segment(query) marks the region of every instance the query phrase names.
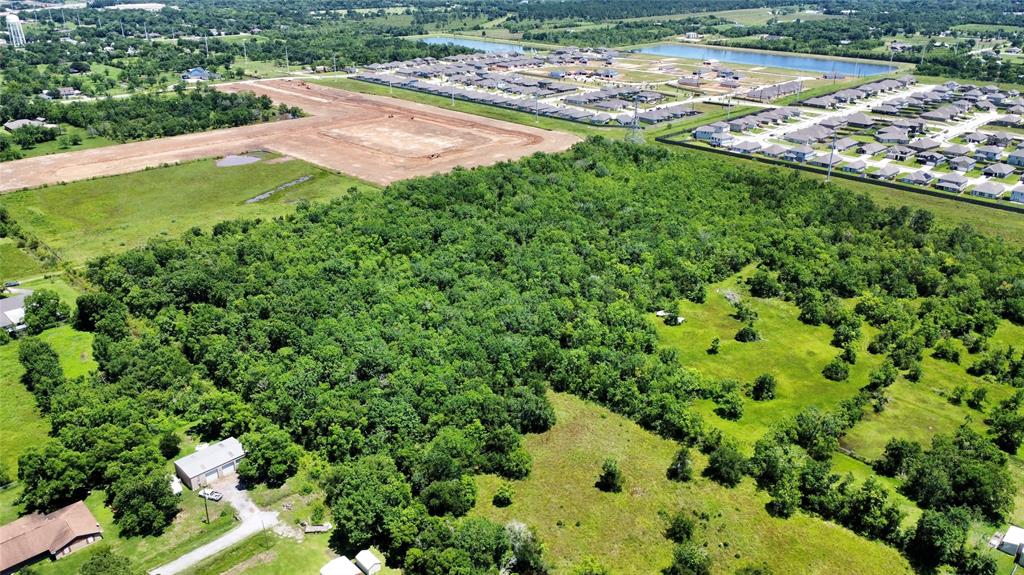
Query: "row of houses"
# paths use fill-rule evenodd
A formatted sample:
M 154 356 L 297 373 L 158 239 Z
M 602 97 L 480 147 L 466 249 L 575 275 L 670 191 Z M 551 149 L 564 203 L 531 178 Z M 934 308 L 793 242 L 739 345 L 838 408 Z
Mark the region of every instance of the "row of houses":
M 867 83 L 854 88 L 843 89 L 828 95 L 810 98 L 803 101 L 803 105 L 817 108 L 830 109 L 884 93 L 890 92 L 901 89 L 916 83 L 916 79 L 911 76 L 905 76 L 898 79 L 885 79 Z
M 505 95 L 438 84 L 392 74 L 362 73 L 352 77 L 357 80 L 398 87 L 476 103 L 491 105 L 543 116 L 597 125 L 628 126 L 633 124 L 634 118 L 632 113 L 613 114 L 609 112 L 585 110 L 574 107 L 553 105 L 537 98 L 521 97 L 511 97 Z M 638 116 L 639 121 L 647 123 L 656 123 L 697 114 L 691 107 L 682 103 L 646 111 Z
M 807 145 L 788 147 L 776 144 L 765 146 L 751 140 L 727 141 L 725 145 L 730 151 L 751 155 L 756 153 L 773 158 L 825 168 L 831 168 L 880 180 L 894 180 L 911 185 L 926 186 L 930 185 L 941 190 L 958 193 L 965 191 L 970 181 L 962 174 L 957 172 L 937 174 L 924 170 L 904 174 L 896 165 L 886 165 L 869 174 L 867 162 L 859 159 L 852 160 L 831 151 L 820 153 Z M 1011 191 L 1006 184 L 989 180 L 977 185 L 970 191 L 971 195 L 992 199 L 998 199 L 1010 192 L 1010 201 L 1024 204 L 1024 182 Z M 1014 174 L 1013 167 L 994 165 L 984 169 L 984 176 L 1004 178 Z
M 799 117 L 802 113 L 797 107 L 781 107 L 767 110 L 733 119 L 727 122 L 721 121 L 701 126 L 693 130 L 692 135 L 695 139 L 707 142 L 715 146 L 728 146 L 734 138 L 734 134 L 746 132 L 761 127 L 781 124 L 791 119 Z
M 665 99 L 666 95 L 661 93 L 629 86 L 623 87 L 606 87 L 602 89 L 568 96 L 564 98 L 564 102 L 572 105 L 587 106 L 605 110 L 617 110 L 625 108 L 635 102 L 639 104 L 655 104 Z
M 1024 102 L 1018 90 L 1000 91 L 995 85 L 978 88 L 972 85 L 961 85 L 954 82 L 948 83 L 904 97 L 889 99 L 872 108 L 873 113 L 892 115 L 901 115 L 923 110 L 919 115 L 922 119 L 943 122 L 953 121 L 974 110 L 989 111 L 1004 109 L 1009 115 L 996 121 L 1003 125 L 1012 126 L 1020 124 L 1020 117 L 1024 112 Z

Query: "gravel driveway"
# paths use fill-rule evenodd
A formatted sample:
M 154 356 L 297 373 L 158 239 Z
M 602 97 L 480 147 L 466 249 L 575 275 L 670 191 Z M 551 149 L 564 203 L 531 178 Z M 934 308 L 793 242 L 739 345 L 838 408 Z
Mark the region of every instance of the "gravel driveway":
M 215 540 L 183 555 L 176 560 L 149 571 L 150 575 L 174 575 L 186 570 L 200 562 L 219 553 L 249 537 L 266 529 L 272 529 L 276 534 L 292 537 L 302 537 L 299 532 L 280 521 L 278 512 L 263 511 L 258 508 L 245 490 L 238 487 L 237 477 L 229 477 L 212 484 L 211 488 L 223 493 L 224 498 L 235 510 L 240 522 L 237 527 Z M 184 496 L 195 496 L 193 493 Z

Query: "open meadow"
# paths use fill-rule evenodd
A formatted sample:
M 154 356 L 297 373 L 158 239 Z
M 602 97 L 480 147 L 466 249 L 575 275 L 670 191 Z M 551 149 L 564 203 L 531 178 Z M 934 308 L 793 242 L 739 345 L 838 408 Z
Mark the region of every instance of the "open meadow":
M 694 540 L 704 545 L 713 559 L 712 573 L 730 574 L 743 567 L 766 564 L 776 573 L 830 574 L 837 573 L 893 575 L 913 572 L 895 549 L 862 538 L 838 525 L 800 514 L 786 520 L 772 517 L 763 508 L 770 499 L 748 479 L 732 490 L 697 475 L 688 483 L 674 483 L 665 477 L 678 445 L 642 429 L 633 422 L 602 407 L 567 394 L 549 394 L 558 421 L 550 431 L 526 437 L 526 448 L 533 458 L 533 468 L 528 479 L 510 482 L 514 490 L 513 503 L 505 508 L 495 507 L 490 500 L 502 482 L 498 477 L 486 475 L 478 478 L 479 493 L 473 514 L 499 521 L 521 521 L 537 530 L 558 575 L 566 574 L 590 556 L 615 573 L 657 573 L 671 562 L 672 545 L 664 536 L 667 515 L 682 509 L 693 513 L 698 525 Z M 617 458 L 626 480 L 622 493 L 604 493 L 594 486 L 604 458 Z M 706 458 L 694 451 L 698 473 L 706 464 Z
M 195 226 L 207 228 L 220 221 L 237 218 L 267 218 L 289 213 L 299 201 L 323 201 L 345 194 L 349 189 L 372 190 L 374 186 L 347 176 L 332 173 L 302 161 L 265 154 L 260 161 L 244 165 L 220 167 L 213 158 L 184 164 L 0 195 L 0 205 L 6 206 L 19 224 L 67 261 L 80 265 L 92 257 L 141 245 L 152 238 L 175 237 Z M 29 259 L 1 277 L 17 278 L 36 272 Z M 273 192 L 268 198 L 250 203 L 246 201 L 268 192 Z M 9 244 L 0 243 L 0 250 L 6 250 Z

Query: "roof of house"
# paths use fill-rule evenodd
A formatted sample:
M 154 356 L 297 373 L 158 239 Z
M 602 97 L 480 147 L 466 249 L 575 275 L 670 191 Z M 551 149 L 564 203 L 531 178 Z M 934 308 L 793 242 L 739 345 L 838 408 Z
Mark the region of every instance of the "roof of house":
M 887 176 L 893 176 L 899 173 L 901 171 L 896 166 L 890 165 L 885 165 L 875 172 L 876 175 Z
M 984 169 L 984 172 L 989 173 L 989 172 L 997 174 L 1010 174 L 1014 172 L 1014 168 L 1008 164 L 1002 163 L 996 163 L 988 166 Z
M 934 177 L 927 171 L 922 170 L 907 175 L 903 177 L 903 179 L 912 182 L 930 182 Z
M 320 569 L 320 575 L 363 575 L 359 568 L 346 557 L 342 556 L 332 560 Z
M 245 455 L 245 451 L 239 441 L 232 436 L 221 441 L 206 447 L 175 461 L 175 465 L 189 477 L 195 477 Z
M 940 182 L 959 184 L 966 184 L 968 181 L 966 177 L 956 172 L 950 172 L 942 175 L 939 179 Z
M 24 305 L 25 293 L 0 299 L 0 327 L 6 327 L 20 324 L 24 317 Z
M 381 565 L 380 559 L 368 549 L 365 549 L 356 554 L 355 560 L 356 564 L 362 568 L 367 572 L 369 572 L 370 568 L 376 565 Z
M 1005 192 L 1005 186 L 996 182 L 986 181 L 976 186 L 973 191 L 979 193 L 994 195 L 998 195 Z
M 40 513 L 24 516 L 11 523 L 0 527 L 0 572 L 45 553 L 54 554 L 79 538 L 98 534 L 102 531 L 94 516 L 81 500 L 46 515 Z

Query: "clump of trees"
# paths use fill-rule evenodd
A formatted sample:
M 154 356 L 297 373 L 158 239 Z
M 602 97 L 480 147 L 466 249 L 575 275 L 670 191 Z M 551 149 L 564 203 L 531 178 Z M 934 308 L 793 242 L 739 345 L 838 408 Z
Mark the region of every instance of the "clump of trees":
M 602 469 L 595 486 L 602 491 L 617 493 L 622 491 L 624 480 L 622 473 L 616 460 L 612 459 L 606 459 L 602 464 Z

